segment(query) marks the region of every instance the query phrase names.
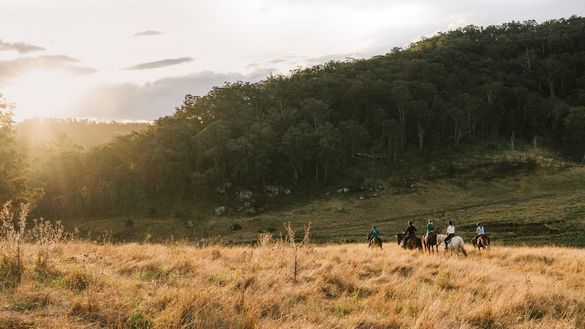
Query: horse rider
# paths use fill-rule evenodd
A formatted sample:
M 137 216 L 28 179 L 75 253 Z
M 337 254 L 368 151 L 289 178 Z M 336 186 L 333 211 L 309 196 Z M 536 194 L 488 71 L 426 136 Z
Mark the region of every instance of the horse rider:
M 485 235 L 485 230 L 482 224 L 478 222 L 477 225 L 476 232 L 476 236 L 471 240 L 476 241 L 480 236 Z
M 448 248 L 448 243 L 450 242 L 451 238 L 455 236 L 455 228 L 452 223 L 452 221 L 450 221 L 449 220 L 448 225 L 446 232 L 447 236 L 444 241 L 445 243 L 445 250 L 449 249 Z
M 433 223 L 433 219 L 429 219 L 428 222 L 428 224 L 426 226 L 426 236 L 429 237 L 431 233 L 435 230 L 435 227 Z
M 403 239 L 403 245 L 406 246 L 408 241 L 411 238 L 416 237 L 416 234 L 417 230 L 414 226 L 411 220 L 408 222 L 408 226 L 404 234 L 405 234 L 404 238 Z
M 377 229 L 375 225 L 372 225 L 372 228 L 369 234 L 368 235 L 368 241 L 371 243 L 373 239 L 380 236 L 380 232 Z

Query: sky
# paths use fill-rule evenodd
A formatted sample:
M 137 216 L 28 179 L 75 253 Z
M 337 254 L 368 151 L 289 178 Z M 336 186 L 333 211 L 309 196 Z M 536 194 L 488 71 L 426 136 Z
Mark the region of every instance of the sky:
M 88 118 L 100 120 L 150 120 L 173 113 L 186 94 L 204 95 L 214 86 L 219 86 L 228 81 L 260 81 L 271 73 L 286 74 L 292 69 L 348 58 L 365 58 L 386 53 L 394 47 L 405 47 L 423 37 L 471 24 L 481 26 L 533 19 L 539 22 L 574 15 L 585 16 L 585 0 L 577 0 L 282 0 L 0 0 L 0 92 L 8 102 L 14 104 L 15 119 L 20 120 L 32 117 Z

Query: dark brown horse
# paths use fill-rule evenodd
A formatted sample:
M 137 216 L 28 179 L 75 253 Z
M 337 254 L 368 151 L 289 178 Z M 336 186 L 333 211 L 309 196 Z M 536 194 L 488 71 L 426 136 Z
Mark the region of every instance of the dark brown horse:
M 402 244 L 402 247 L 410 250 L 417 249 L 418 251 L 422 251 L 422 243 L 421 239 L 417 237 L 413 237 L 413 238 L 408 239 L 406 245 Z M 396 235 L 398 245 L 401 245 L 402 240 L 405 238 L 405 234 L 401 233 L 400 233 Z
M 480 235 L 475 238 L 474 237 L 471 241 L 474 247 L 478 248 L 478 249 L 480 252 L 482 248 L 485 249 L 489 249 L 490 245 L 490 239 L 487 235 L 483 234 L 484 235 Z
M 378 248 L 382 249 L 382 239 L 379 237 L 375 237 L 371 239 L 369 239 L 369 242 L 368 247 L 372 248 L 373 247 L 380 247 Z
M 430 253 L 439 252 L 439 246 L 437 242 L 437 231 L 435 230 L 428 235 L 425 233 L 422 238 L 423 247 Z

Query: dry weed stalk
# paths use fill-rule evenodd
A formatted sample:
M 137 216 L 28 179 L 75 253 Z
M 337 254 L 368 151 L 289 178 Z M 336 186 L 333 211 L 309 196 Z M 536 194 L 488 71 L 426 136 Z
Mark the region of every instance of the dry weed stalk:
M 267 232 L 263 232 L 265 233 L 259 233 L 258 238 L 258 245 L 261 247 L 268 247 L 272 245 L 274 243 L 272 234 Z
M 291 247 L 293 255 L 293 282 L 297 283 L 298 265 L 298 245 L 295 240 L 295 236 L 296 232 L 292 227 L 290 222 L 289 223 L 285 224 L 286 234 L 287 232 L 286 240 L 287 244 Z
M 11 202 L 6 202 L 0 212 L 0 287 L 11 287 L 15 286 L 21 282 L 24 270 L 23 259 L 23 245 L 25 237 L 26 222 L 29 210 L 29 204 L 20 204 L 18 211 L 16 212 L 12 210 Z

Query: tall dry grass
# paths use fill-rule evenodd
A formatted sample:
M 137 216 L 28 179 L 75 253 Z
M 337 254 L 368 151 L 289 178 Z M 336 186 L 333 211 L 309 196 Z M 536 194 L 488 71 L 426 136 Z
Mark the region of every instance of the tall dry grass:
M 383 251 L 370 250 L 363 244 L 318 246 L 299 243 L 295 245 L 263 236 L 263 245 L 256 247 L 238 247 L 142 244 L 104 245 L 86 242 L 59 242 L 50 254 L 56 272 L 47 279 L 35 274 L 36 257 L 44 246 L 31 243 L 24 245 L 22 279 L 17 286 L 3 288 L 0 295 L 0 328 L 6 328 L 342 328 L 585 328 L 585 250 L 562 248 L 495 247 L 486 253 L 471 252 L 469 258 L 440 255 L 425 255 L 403 250 L 392 244 L 386 245 Z M 292 267 L 296 263 L 296 280 Z M 296 262 L 291 261 L 295 250 Z

